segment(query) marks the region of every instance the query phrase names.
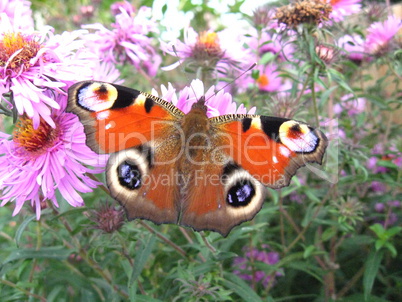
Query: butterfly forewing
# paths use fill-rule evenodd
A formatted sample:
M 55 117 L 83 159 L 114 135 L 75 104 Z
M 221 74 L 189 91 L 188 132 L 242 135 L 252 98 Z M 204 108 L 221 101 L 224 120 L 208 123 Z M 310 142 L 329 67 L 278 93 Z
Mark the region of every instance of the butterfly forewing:
M 113 153 L 146 143 L 156 138 L 160 138 L 170 130 L 184 114 L 172 104 L 154 96 L 132 89 L 122 86 L 99 82 L 88 81 L 75 84 L 69 90 L 69 99 L 67 111 L 77 114 L 85 128 L 88 146 L 94 151 L 98 153 Z
M 225 115 L 212 118 L 211 123 L 216 128 L 216 132 L 220 134 L 231 146 L 231 148 L 222 149 L 229 154 L 237 164 L 241 165 L 246 170 L 255 178 L 266 186 L 273 188 L 279 188 L 288 185 L 292 176 L 293 176 L 298 168 L 312 162 L 321 163 L 325 149 L 327 145 L 327 140 L 324 134 L 320 131 L 312 128 L 301 122 L 282 118 L 253 115 Z

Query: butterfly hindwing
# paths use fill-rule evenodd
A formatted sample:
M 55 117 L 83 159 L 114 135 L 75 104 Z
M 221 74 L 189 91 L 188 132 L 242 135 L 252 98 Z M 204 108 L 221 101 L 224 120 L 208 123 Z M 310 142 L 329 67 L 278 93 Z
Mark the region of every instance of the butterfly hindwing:
M 110 190 L 112 197 L 119 201 L 121 205 L 125 208 L 128 219 L 142 218 L 150 220 L 158 224 L 165 223 L 177 223 L 178 219 L 178 212 L 174 203 L 177 199 L 179 193 L 177 184 L 172 181 L 175 170 L 175 157 L 179 153 L 172 150 L 178 150 L 178 148 L 170 148 L 168 155 L 164 152 L 154 152 L 159 149 L 158 145 L 164 145 L 168 142 L 155 140 L 152 144 L 147 144 L 114 153 L 109 158 L 106 175 L 107 184 Z M 164 160 L 164 164 L 158 164 L 155 162 Z M 175 143 L 170 139 L 169 144 Z
M 213 230 L 218 232 L 224 236 L 228 234 L 233 227 L 245 221 L 251 220 L 262 207 L 266 192 L 265 187 L 245 170 L 233 162 L 228 158 L 227 162 L 221 165 L 206 165 L 203 169 L 198 169 L 196 174 L 191 180 L 187 193 L 184 208 L 182 214 L 181 224 L 192 227 L 196 230 Z

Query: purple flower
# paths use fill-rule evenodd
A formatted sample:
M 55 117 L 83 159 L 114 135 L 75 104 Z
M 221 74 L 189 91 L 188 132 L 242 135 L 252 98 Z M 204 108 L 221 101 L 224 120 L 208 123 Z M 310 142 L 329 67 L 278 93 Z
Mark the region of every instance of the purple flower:
M 304 201 L 306 199 L 304 194 L 300 194 L 296 192 L 292 192 L 289 196 L 290 201 L 293 202 L 297 203 L 298 204 L 302 204 Z
M 287 86 L 283 84 L 283 81 L 278 71 L 277 72 L 278 67 L 272 64 L 269 64 L 265 66 L 260 66 L 258 67 L 259 73 L 258 80 L 257 78 L 256 83 L 260 91 L 273 92 L 277 92 L 285 90 Z
M 356 34 L 354 35 L 346 35 L 344 36 L 339 39 L 337 44 L 345 50 L 346 54 L 346 55 L 349 59 L 358 63 L 364 60 L 365 58 L 364 42 L 361 36 Z
M 402 159 L 402 154 L 394 147 L 396 146 L 390 146 L 387 151 L 385 151 L 383 146 L 379 144 L 375 145 L 372 151 L 373 156 L 369 158 L 366 166 L 376 174 L 381 173 L 387 173 L 389 170 L 389 168 L 379 165 L 378 164 L 378 160 L 389 161 L 396 165 L 396 168 L 401 168 Z
M 41 118 L 55 128 L 55 124 L 51 116 L 51 108 L 59 110 L 60 106 L 48 92 L 52 91 L 64 93 L 61 89 L 79 80 L 91 79 L 93 72 L 91 68 L 94 57 L 83 50 L 79 50 L 83 45 L 83 41 L 78 39 L 83 31 L 65 32 L 60 35 L 53 35 L 48 27 L 46 32 L 36 35 L 23 33 L 19 31 L 15 31 L 8 18 L 3 18 L 0 23 L 1 27 L 0 38 L 0 90 L 2 94 L 2 99 L 6 101 L 11 108 L 15 108 L 19 115 L 25 114 L 32 119 L 35 128 L 39 126 Z M 12 99 L 8 100 L 4 94 L 12 92 Z
M 115 207 L 114 204 L 106 201 L 102 203 L 95 209 L 89 212 L 90 214 L 89 219 L 96 224 L 92 228 L 98 229 L 106 233 L 112 233 L 119 230 L 123 226 L 125 219 L 124 210 L 122 207 L 118 208 Z
M 205 97 L 207 109 L 207 116 L 212 117 L 221 115 L 234 113 L 241 114 L 254 114 L 256 110 L 255 106 L 247 112 L 247 110 L 242 103 L 238 108 L 236 103 L 232 101 L 232 96 L 222 90 L 215 94 L 215 87 L 211 86 L 205 93 L 203 81 L 197 80 L 193 80 L 189 87 L 186 87 L 181 90 L 178 97 L 175 93 L 175 88 L 169 83 L 167 88 L 163 85 L 161 86 L 162 98 L 173 103 L 173 104 L 186 114 L 191 110 L 192 105 L 198 101 L 203 96 Z M 158 96 L 157 92 L 153 89 L 152 94 Z
M 269 53 L 276 55 L 278 60 L 283 61 L 290 60 L 292 57 L 294 51 L 294 47 L 290 41 L 285 41 L 283 36 L 276 34 L 272 34 L 264 30 L 259 34 L 256 29 L 251 29 L 250 33 L 247 33 L 249 37 L 247 43 L 250 49 L 258 50 L 258 56 L 254 58 L 257 62 L 264 54 Z
M 402 27 L 402 23 L 401 19 L 395 16 L 389 16 L 388 19 L 383 22 L 376 22 L 372 24 L 367 30 L 368 33 L 366 37 L 365 48 L 368 53 L 379 56 L 386 53 L 392 49 L 391 44 L 392 41 L 395 36 Z
M 279 261 L 279 254 L 275 252 L 268 252 L 264 250 L 260 250 L 253 248 L 246 248 L 244 257 L 236 257 L 233 262 L 234 269 L 234 273 L 244 280 L 254 282 L 261 283 L 264 287 L 272 286 L 272 277 L 282 276 L 283 275 L 280 271 L 276 271 L 274 274 L 270 271 L 268 272 L 261 270 L 254 270 L 251 265 L 256 262 L 260 262 L 265 263 L 269 265 L 276 265 Z M 262 248 L 266 249 L 270 248 L 266 245 L 263 245 Z
M 130 15 L 134 15 L 135 13 L 135 9 L 132 4 L 131 4 L 127 1 L 117 1 L 119 2 L 114 2 L 111 6 L 111 13 L 115 16 L 123 12 L 124 11 L 128 13 Z
M 378 193 L 382 193 L 386 192 L 387 188 L 385 184 L 381 182 L 377 181 L 372 181 L 372 182 L 370 186 L 372 191 Z
M 334 105 L 334 113 L 339 115 L 340 114 L 344 111 L 346 110 L 349 116 L 353 116 L 363 112 L 366 110 L 366 100 L 363 98 L 354 98 L 353 94 L 349 94 L 344 96 L 341 98 L 341 103 L 338 103 Z
M 106 82 L 113 83 L 121 85 L 124 81 L 125 80 L 120 79 L 120 73 L 113 63 L 109 62 L 97 62 L 93 68 L 93 73 L 92 78 L 97 81 L 101 81 Z
M 2 206 L 10 202 L 15 202 L 14 215 L 18 214 L 25 202 L 29 202 L 36 212 L 37 220 L 41 216 L 41 202 L 49 200 L 57 207 L 59 206 L 56 196 L 57 190 L 69 204 L 75 207 L 84 205 L 82 197 L 77 192 L 83 193 L 92 191 L 99 183 L 91 179 L 86 173 L 100 173 L 106 162 L 106 156 L 99 156 L 90 150 L 86 145 L 86 140 L 83 127 L 76 116 L 70 113 L 65 113 L 58 110 L 52 110 L 51 117 L 55 124 L 53 128 L 41 118 L 39 126 L 34 128 L 31 120 L 25 116 L 21 116 L 12 136 L 0 132 L 0 185 L 2 192 L 0 199 Z M 56 98 L 58 102 L 65 104 L 65 100 L 58 100 L 66 97 L 59 94 Z M 87 168 L 92 165 L 94 169 Z
M 240 69 L 249 67 L 252 64 L 250 60 L 251 56 L 250 51 L 245 49 L 243 46 L 244 41 L 241 34 L 236 31 L 234 32 L 228 29 L 218 32 L 208 31 L 197 34 L 193 28 L 187 28 L 184 34 L 184 42 L 178 40 L 167 43 L 161 41 L 161 49 L 165 52 L 173 56 L 178 57 L 187 65 L 185 66 L 195 71 L 199 68 L 208 71 L 217 71 L 222 74 L 227 74 L 232 68 Z M 162 68 L 165 70 L 171 70 L 179 66 L 181 61 L 168 66 Z
M 394 200 L 393 201 L 389 201 L 388 200 L 387 205 L 391 207 L 397 208 L 401 207 L 401 202 L 398 200 Z
M 332 11 L 329 17 L 331 21 L 332 20 L 336 22 L 344 21 L 344 17 L 357 13 L 361 10 L 361 3 L 360 5 L 361 0 L 327 0 L 327 3 L 331 4 L 333 10 Z
M 381 213 L 385 211 L 385 205 L 382 203 L 376 203 L 374 207 L 375 211 Z
M 83 28 L 96 30 L 94 33 L 86 35 L 87 46 L 95 52 L 100 59 L 104 61 L 122 64 L 129 63 L 138 69 L 146 69 L 150 76 L 155 76 L 161 62 L 161 58 L 156 52 L 152 44 L 152 40 L 148 35 L 153 32 L 157 33 L 158 31 L 156 24 L 150 17 L 150 8 L 145 7 L 141 7 L 135 16 L 130 15 L 123 7 L 120 7 L 121 13 L 116 15 L 116 22 L 112 25 L 113 29 L 110 30 L 100 24 L 83 25 Z
M 32 12 L 30 8 L 31 4 L 30 1 L 20 0 L 0 0 L 0 14 L 4 13 L 8 17 L 10 22 L 16 29 L 24 31 L 28 30 L 32 31 L 34 27 L 34 23 L 32 17 Z M 0 19 L 5 18 L 2 16 L 0 15 Z
M 376 203 L 374 207 L 375 211 L 380 214 L 375 220 L 377 222 L 381 224 L 386 228 L 394 225 L 400 220 L 401 216 L 394 212 L 396 208 L 397 209 L 401 207 L 401 202 L 398 200 L 391 200 L 393 201 L 389 201 L 386 203 Z

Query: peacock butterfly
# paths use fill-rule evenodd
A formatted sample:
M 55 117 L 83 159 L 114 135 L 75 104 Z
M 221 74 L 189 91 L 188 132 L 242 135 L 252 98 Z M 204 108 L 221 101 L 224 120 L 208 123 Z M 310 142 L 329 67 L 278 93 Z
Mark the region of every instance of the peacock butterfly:
M 195 230 L 214 230 L 226 237 L 234 226 L 252 219 L 261 208 L 265 197 L 265 187 L 276 188 L 287 186 L 298 168 L 312 162 L 321 164 L 328 140 L 322 132 L 298 121 L 275 117 L 244 114 L 231 114 L 208 118 L 206 113 L 205 98 L 201 97 L 186 115 L 171 103 L 150 94 L 122 86 L 102 82 L 86 81 L 77 83 L 70 87 L 67 111 L 77 114 L 84 125 L 88 146 L 98 154 L 110 153 L 106 171 L 106 180 L 112 196 L 125 208 L 128 219 L 148 219 L 158 224 L 173 223 L 191 227 Z

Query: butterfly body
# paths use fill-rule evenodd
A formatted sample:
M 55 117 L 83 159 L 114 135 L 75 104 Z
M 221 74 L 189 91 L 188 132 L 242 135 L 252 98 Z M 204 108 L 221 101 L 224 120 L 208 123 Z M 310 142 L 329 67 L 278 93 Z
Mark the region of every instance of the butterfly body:
M 232 114 L 209 118 L 203 96 L 186 115 L 172 104 L 154 96 L 121 86 L 106 83 L 89 81 L 75 84 L 69 90 L 69 103 L 68 110 L 78 115 L 85 128 L 88 146 L 97 153 L 110 153 L 106 176 L 111 195 L 123 205 L 129 219 L 142 218 L 158 223 L 174 223 L 191 227 L 196 230 L 214 230 L 226 236 L 234 226 L 253 218 L 261 208 L 265 197 L 265 186 L 279 188 L 287 185 L 298 168 L 309 162 L 321 162 L 328 141 L 322 133 L 300 122 L 279 118 L 242 114 Z

